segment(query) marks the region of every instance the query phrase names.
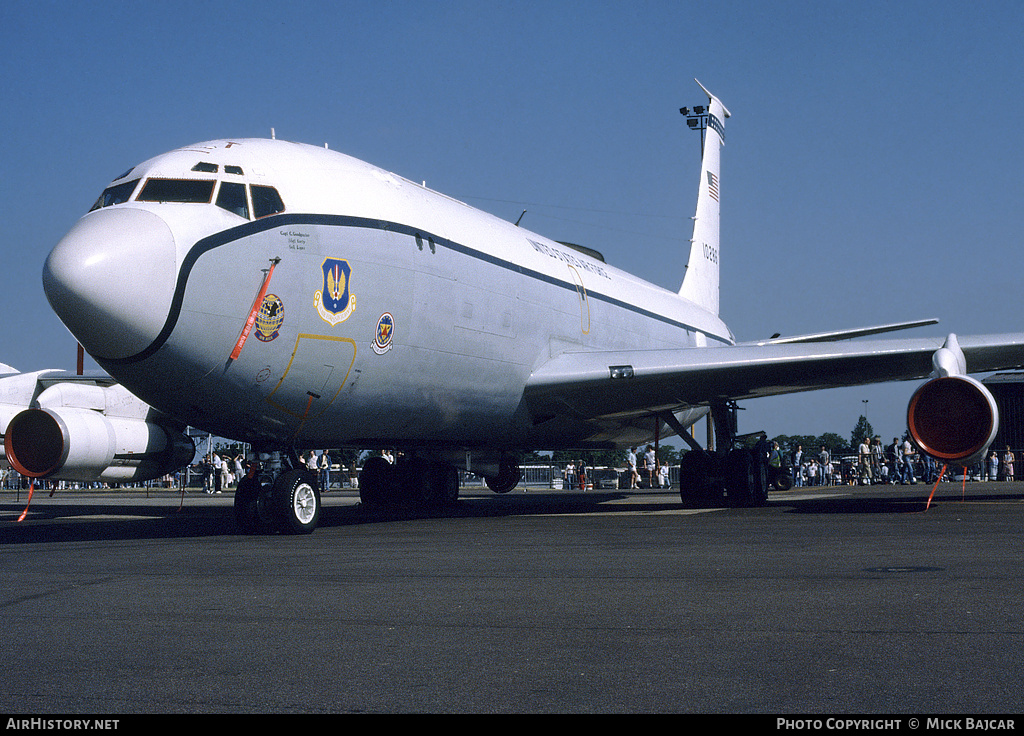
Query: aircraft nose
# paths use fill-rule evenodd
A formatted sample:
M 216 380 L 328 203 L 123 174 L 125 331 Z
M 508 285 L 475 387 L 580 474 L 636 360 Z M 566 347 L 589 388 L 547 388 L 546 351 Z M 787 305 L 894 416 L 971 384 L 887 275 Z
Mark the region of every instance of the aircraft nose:
M 153 343 L 162 329 L 170 309 L 176 278 L 174 238 L 166 222 L 150 212 L 129 207 L 100 210 L 83 217 L 49 254 L 43 269 L 43 285 L 47 298 L 57 315 L 90 354 L 97 358 L 120 359 L 136 355 Z

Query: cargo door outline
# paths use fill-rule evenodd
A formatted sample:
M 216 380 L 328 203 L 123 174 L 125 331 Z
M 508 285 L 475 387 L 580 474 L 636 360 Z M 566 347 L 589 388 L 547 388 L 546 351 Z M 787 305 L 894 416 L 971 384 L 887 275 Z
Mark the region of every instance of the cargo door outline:
M 304 421 L 321 416 L 332 404 L 346 383 L 355 361 L 357 350 L 355 341 L 347 338 L 301 333 L 297 337 L 289 363 L 277 384 L 265 399 L 271 405 L 290 415 Z

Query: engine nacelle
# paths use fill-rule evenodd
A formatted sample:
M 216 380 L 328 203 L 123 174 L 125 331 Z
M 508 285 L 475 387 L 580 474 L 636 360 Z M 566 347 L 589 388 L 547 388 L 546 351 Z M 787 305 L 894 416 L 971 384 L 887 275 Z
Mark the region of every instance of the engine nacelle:
M 983 459 L 997 432 L 999 423 L 998 410 L 993 396 L 980 382 L 966 375 L 950 375 L 929 380 L 916 390 L 908 406 L 908 428 L 911 436 L 921 450 L 937 460 L 955 467 L 967 467 Z
M 9 423 L 4 438 L 4 448 L 7 459 L 14 469 L 27 477 L 120 483 L 150 480 L 173 472 L 191 462 L 196 451 L 192 439 L 177 430 L 136 418 L 114 417 L 86 409 L 63 408 L 59 409 L 28 409 L 17 414 Z

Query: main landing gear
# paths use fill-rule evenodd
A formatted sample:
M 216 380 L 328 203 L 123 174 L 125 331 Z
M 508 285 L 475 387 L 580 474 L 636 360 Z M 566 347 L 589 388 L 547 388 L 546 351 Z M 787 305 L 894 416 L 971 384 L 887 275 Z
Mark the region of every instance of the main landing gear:
M 397 464 L 392 464 L 379 455 L 367 459 L 359 475 L 360 502 L 367 508 L 378 508 L 391 506 L 410 505 L 439 508 L 454 505 L 457 500 L 459 491 L 459 479 L 458 470 L 450 464 L 413 456 L 400 458 Z
M 393 464 L 378 456 L 367 459 L 359 476 L 360 501 L 366 508 L 399 507 L 444 508 L 452 506 L 457 502 L 459 491 L 459 471 L 455 464 L 437 459 L 429 459 L 412 454 L 404 454 Z M 474 472 L 482 473 L 487 487 L 497 493 L 507 493 L 516 487 L 523 476 L 519 465 L 508 457 L 490 458 L 482 464 L 472 465 Z M 466 467 L 470 468 L 471 462 L 467 456 Z
M 680 465 L 680 495 L 683 503 L 689 505 L 719 505 L 723 503 L 737 507 L 767 506 L 769 481 L 769 468 L 762 442 L 756 448 L 736 447 L 736 405 L 731 403 L 712 406 L 712 415 L 719 446 L 724 449 L 717 451 L 704 450 L 693 441 L 692 449 L 683 456 Z M 689 435 L 686 431 L 678 433 L 688 442 Z

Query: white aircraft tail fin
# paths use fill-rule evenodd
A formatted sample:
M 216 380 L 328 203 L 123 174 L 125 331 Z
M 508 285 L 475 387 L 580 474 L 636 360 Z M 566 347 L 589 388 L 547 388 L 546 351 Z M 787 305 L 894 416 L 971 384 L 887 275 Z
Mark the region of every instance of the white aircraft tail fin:
M 720 149 L 724 142 L 724 120 L 731 115 L 718 98 L 711 94 L 699 81 L 695 80 L 709 97 L 709 105 L 706 111 L 706 134 L 704 142 L 700 180 L 690 253 L 679 295 L 717 315 L 719 311 L 719 252 L 720 208 Z

